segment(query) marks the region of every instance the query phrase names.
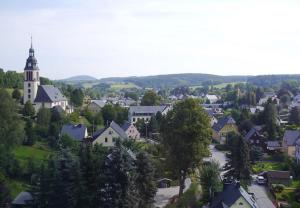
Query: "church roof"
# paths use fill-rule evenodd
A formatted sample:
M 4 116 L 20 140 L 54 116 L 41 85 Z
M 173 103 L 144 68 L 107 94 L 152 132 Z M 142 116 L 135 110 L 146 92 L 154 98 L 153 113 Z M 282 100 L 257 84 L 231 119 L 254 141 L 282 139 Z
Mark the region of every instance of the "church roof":
M 65 101 L 67 100 L 65 96 L 63 95 L 62 94 L 58 88 L 53 86 L 54 85 L 41 85 L 39 86 L 38 87 L 37 94 L 34 102 L 52 102 Z

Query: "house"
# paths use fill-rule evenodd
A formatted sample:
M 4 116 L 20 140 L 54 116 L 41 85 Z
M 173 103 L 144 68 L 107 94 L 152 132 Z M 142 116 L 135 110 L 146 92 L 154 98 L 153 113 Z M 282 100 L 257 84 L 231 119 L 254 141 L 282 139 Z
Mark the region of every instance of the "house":
M 282 145 L 283 151 L 287 153 L 289 156 L 293 157 L 297 156 L 295 155 L 296 151 L 296 142 L 299 140 L 300 136 L 300 131 L 296 130 L 286 130 L 283 137 L 282 141 Z
M 262 133 L 262 127 L 260 126 L 255 126 L 250 129 L 250 130 L 245 136 L 244 138 L 249 144 L 254 146 L 258 146 L 264 149 L 266 149 L 266 138 Z
M 161 115 L 165 115 L 168 112 L 170 108 L 167 106 L 130 106 L 129 111 L 129 122 L 134 123 L 135 123 L 139 120 L 142 120 L 146 122 L 149 122 L 152 116 L 154 116 L 159 112 L 163 114 Z
M 128 138 L 134 139 L 137 140 L 135 139 L 140 139 L 140 133 L 137 129 L 133 124 L 129 122 L 125 122 L 122 126 L 122 128 L 125 132 Z
M 34 50 L 32 46 L 32 41 L 31 46 L 29 50 L 29 56 L 26 61 L 26 64 L 24 70 L 24 90 L 23 103 L 30 101 L 34 106 L 36 111 L 43 107 L 46 108 L 51 108 L 55 106 L 61 106 L 63 110 L 70 114 L 73 110 L 72 107 L 68 105 L 68 101 L 66 97 L 62 95 L 62 94 L 58 88 L 52 85 L 40 85 L 39 68 L 37 64 L 37 59 L 36 59 Z
M 243 187 L 241 187 L 239 182 L 233 182 L 228 184 L 224 184 L 222 192 L 216 194 L 216 195 L 213 199 L 209 207 L 212 208 L 234 208 L 238 207 L 245 208 L 259 208 L 259 207 L 254 197 L 245 191 Z
M 32 195 L 28 192 L 21 192 L 21 194 L 20 192 L 14 200 L 13 200 L 11 204 L 12 204 L 12 208 L 29 208 L 28 202 L 32 201 L 33 199 Z
M 106 102 L 105 100 L 90 100 L 92 101 L 88 104 L 87 109 L 93 113 L 97 113 L 101 111 L 101 109 L 105 106 Z
M 215 117 L 215 113 L 214 109 L 208 108 L 205 109 L 205 110 L 207 113 L 210 119 L 210 123 L 211 127 L 215 125 L 214 124 L 218 122 L 217 118 Z
M 115 145 L 116 139 L 126 139 L 128 138 L 126 133 L 125 132 L 118 124 L 113 121 L 112 121 L 109 126 L 106 127 L 100 130 L 95 132 L 92 137 L 92 144 L 100 144 L 106 147 L 111 147 Z
M 216 103 L 219 99 L 217 95 L 209 95 L 208 93 L 205 97 L 208 101 L 209 99 L 209 103 L 212 104 Z
M 266 144 L 266 149 L 270 152 L 281 151 L 282 149 L 282 147 L 279 141 L 267 141 Z
M 36 97 L 34 100 L 34 106 L 37 112 L 40 108 L 44 107 L 45 108 L 52 108 L 55 106 L 59 106 L 64 110 L 69 113 L 71 113 L 72 110 L 69 105 L 68 107 L 68 102 L 67 98 L 63 95 L 62 94 L 58 88 L 53 86 L 54 85 L 39 85 L 38 88 L 37 92 Z
M 300 164 L 300 140 L 297 140 L 296 142 L 295 155 L 297 163 Z
M 80 142 L 84 140 L 84 139 L 88 137 L 87 128 L 85 125 L 81 124 L 76 125 L 70 124 L 65 124 L 67 125 L 63 125 L 61 132 L 61 136 L 66 135 L 75 140 L 76 141 L 80 141 Z
M 290 185 L 292 181 L 292 177 L 290 173 L 290 171 L 277 171 L 273 170 L 271 171 L 267 171 L 265 175 L 266 175 L 267 181 L 270 188 L 272 184 L 281 184 L 287 186 L 289 186 Z
M 221 119 L 212 127 L 213 131 L 213 139 L 222 143 L 224 143 L 229 132 L 233 132 L 238 133 L 238 128 L 234 119 L 230 116 L 227 116 L 222 119 Z

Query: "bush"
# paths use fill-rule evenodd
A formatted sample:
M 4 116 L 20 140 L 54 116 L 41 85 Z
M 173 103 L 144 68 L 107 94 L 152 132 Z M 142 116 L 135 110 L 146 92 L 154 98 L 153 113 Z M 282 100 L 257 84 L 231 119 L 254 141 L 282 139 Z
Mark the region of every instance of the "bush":
M 285 186 L 281 184 L 272 184 L 272 188 L 275 193 L 280 193 L 284 190 Z

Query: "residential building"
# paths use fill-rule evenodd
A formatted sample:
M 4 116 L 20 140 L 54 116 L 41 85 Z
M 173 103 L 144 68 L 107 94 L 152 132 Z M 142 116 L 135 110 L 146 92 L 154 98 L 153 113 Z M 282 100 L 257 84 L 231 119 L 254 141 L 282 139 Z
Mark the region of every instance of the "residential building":
M 216 103 L 219 99 L 217 95 L 209 95 L 208 93 L 205 97 L 208 101 L 209 99 L 209 103 L 212 104 Z
M 87 105 L 87 109 L 93 113 L 95 113 L 95 114 L 101 111 L 101 109 L 105 106 L 106 102 L 106 100 L 91 100 L 91 102 Z
M 139 120 L 142 120 L 146 122 L 149 122 L 152 116 L 154 116 L 159 112 L 163 114 L 161 115 L 165 115 L 168 111 L 170 108 L 167 106 L 130 106 L 129 109 L 129 122 L 134 123 L 135 123 Z
M 296 160 L 299 165 L 300 163 L 300 139 L 296 141 L 295 154 Z
M 216 114 L 214 110 L 215 109 L 207 108 L 205 110 L 207 113 L 210 119 L 210 123 L 211 127 L 218 122 L 217 117 L 216 119 L 215 114 Z
M 128 138 L 135 139 L 133 140 L 140 139 L 140 133 L 137 129 L 133 124 L 129 122 L 125 122 L 122 126 L 122 128 L 125 132 Z
M 65 124 L 67 125 L 63 125 L 61 132 L 61 136 L 66 135 L 75 140 L 75 141 L 79 141 L 81 142 L 86 138 L 88 137 L 87 128 L 85 125 L 81 124 L 76 125 L 70 124 Z
M 222 192 L 216 194 L 211 203 L 210 208 L 259 208 L 255 198 L 251 195 L 245 191 L 243 187 L 241 187 L 239 182 L 235 182 L 228 184 L 224 184 Z
M 282 150 L 282 147 L 279 141 L 267 141 L 266 144 L 267 151 L 271 152 L 280 151 Z
M 289 186 L 290 185 L 292 181 L 292 177 L 290 173 L 290 171 L 277 171 L 273 170 L 271 171 L 267 171 L 265 175 L 269 186 L 270 188 L 272 184 L 281 184 L 287 186 Z
M 113 121 L 112 121 L 109 126 L 106 127 L 100 130 L 95 132 L 92 137 L 92 144 L 100 144 L 106 147 L 111 147 L 115 145 L 116 139 L 126 139 L 128 138 L 126 133 L 125 132 L 118 124 Z
M 267 139 L 266 138 L 262 133 L 262 127 L 260 126 L 255 126 L 250 129 L 250 130 L 245 136 L 244 138 L 249 144 L 254 146 L 258 146 L 264 149 L 266 149 L 266 143 Z
M 222 119 L 221 119 L 212 127 L 213 131 L 213 139 L 221 143 L 224 143 L 229 132 L 233 132 L 238 133 L 238 128 L 234 119 L 230 116 L 227 116 Z
M 69 113 L 73 111 L 72 107 L 68 105 L 68 101 L 65 96 L 63 96 L 59 89 L 51 85 L 40 85 L 39 68 L 37 64 L 37 59 L 35 58 L 35 54 L 31 41 L 31 46 L 29 50 L 29 56 L 26 61 L 26 64 L 24 70 L 24 90 L 23 103 L 30 101 L 34 106 L 36 111 L 43 107 L 47 108 L 51 108 L 58 105 L 62 107 L 62 109 Z
M 283 137 L 282 141 L 282 145 L 283 151 L 289 155 L 289 156 L 294 157 L 296 156 L 296 143 L 300 138 L 300 131 L 296 130 L 286 130 Z

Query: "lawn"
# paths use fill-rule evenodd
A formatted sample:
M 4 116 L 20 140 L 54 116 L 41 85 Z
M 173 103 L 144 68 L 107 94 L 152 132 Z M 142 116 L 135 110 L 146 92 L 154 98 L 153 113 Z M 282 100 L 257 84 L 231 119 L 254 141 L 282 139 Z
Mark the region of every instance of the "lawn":
M 48 156 L 52 153 L 44 143 L 38 142 L 35 145 L 31 146 L 26 146 L 22 145 L 18 146 L 13 149 L 13 153 L 16 157 L 19 162 L 20 162 L 21 166 L 23 166 L 27 163 L 28 159 L 32 159 L 33 161 L 37 163 L 41 163 L 43 161 L 48 158 Z
M 13 199 L 21 192 L 28 189 L 28 184 L 25 183 L 21 181 L 13 180 L 9 180 L 8 179 L 7 184 L 9 188 L 10 191 L 11 189 L 11 196 Z
M 128 89 L 131 88 L 140 88 L 140 87 L 132 83 L 114 83 L 116 84 L 111 84 L 110 88 L 114 90 Z
M 235 84 L 242 83 L 246 83 L 244 82 L 233 82 L 229 83 L 223 83 L 215 85 L 214 86 L 215 88 L 220 89 L 224 88 L 229 84 L 231 84 L 233 87 Z
M 278 193 L 275 193 L 276 197 L 277 200 L 282 201 L 286 201 L 294 208 L 294 207 L 297 208 L 297 207 L 300 208 L 300 203 L 295 201 L 295 189 L 300 187 L 300 181 L 298 180 L 294 180 L 290 186 L 285 188 L 282 192 Z
M 280 163 L 276 162 L 277 163 L 273 162 L 258 162 L 252 166 L 252 169 L 253 173 L 257 174 L 263 172 L 263 171 L 276 170 L 282 170 L 282 166 L 284 166 Z

